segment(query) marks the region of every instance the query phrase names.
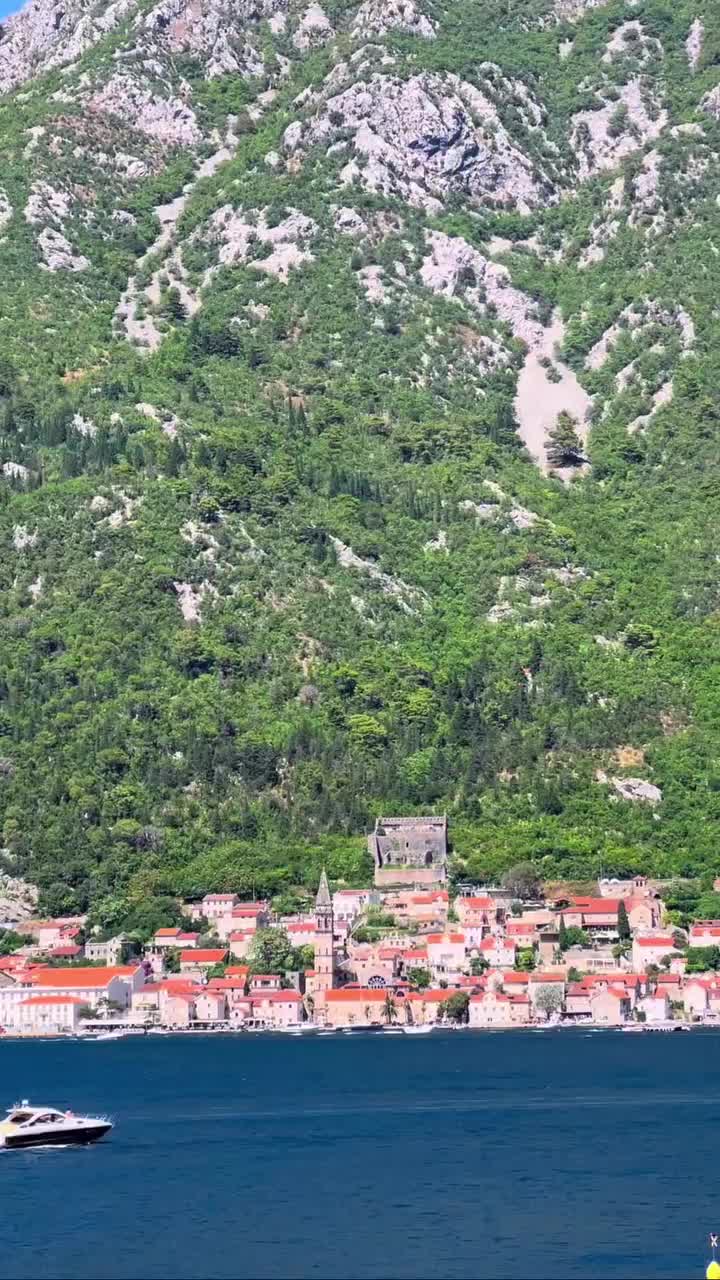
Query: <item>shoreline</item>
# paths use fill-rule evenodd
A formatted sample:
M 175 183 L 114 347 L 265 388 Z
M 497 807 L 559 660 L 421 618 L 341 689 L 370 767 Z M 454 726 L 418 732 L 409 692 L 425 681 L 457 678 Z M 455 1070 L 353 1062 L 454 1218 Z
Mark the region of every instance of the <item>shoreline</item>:
M 325 1037 L 351 1037 L 416 1034 L 416 1029 L 397 1026 L 322 1027 L 305 1025 L 299 1028 L 231 1028 L 227 1027 L 167 1028 L 154 1026 L 150 1028 L 122 1027 L 107 1028 L 107 1032 L 28 1034 L 5 1033 L 0 1039 L 0 1046 L 4 1043 L 24 1043 L 40 1041 L 67 1041 L 108 1043 L 114 1041 L 167 1037 L 268 1036 L 299 1039 Z M 479 1034 L 519 1033 L 553 1033 L 582 1032 L 587 1034 L 601 1032 L 644 1034 L 711 1031 L 720 1029 L 720 1023 L 693 1023 L 643 1024 L 629 1023 L 613 1025 L 586 1022 L 547 1026 L 527 1024 L 508 1026 L 471 1027 L 467 1025 L 451 1026 L 433 1026 L 425 1035 L 463 1032 Z

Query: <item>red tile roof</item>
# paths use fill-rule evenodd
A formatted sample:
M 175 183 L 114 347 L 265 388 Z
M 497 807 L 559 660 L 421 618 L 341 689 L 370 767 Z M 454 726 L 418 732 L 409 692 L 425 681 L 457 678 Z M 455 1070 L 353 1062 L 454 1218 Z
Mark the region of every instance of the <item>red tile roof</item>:
M 674 947 L 675 944 L 672 936 L 664 935 L 652 937 L 638 937 L 634 940 L 637 945 L 641 947 L 660 947 L 665 946 Z
M 472 909 L 483 909 L 494 908 L 495 904 L 493 898 L 482 896 L 475 897 L 465 897 L 458 900 L 458 906 L 468 907 Z
M 189 949 L 181 952 L 180 960 L 182 964 L 187 964 L 212 965 L 218 963 L 222 963 L 227 954 L 226 949 Z
M 384 1001 L 388 993 L 386 989 L 377 989 L 350 987 L 330 989 L 325 992 L 325 1001 L 331 1003 L 342 1002 L 347 1000 L 373 1002 Z
M 133 978 L 138 972 L 140 966 L 83 967 L 65 968 L 41 968 L 33 970 L 28 977 L 32 985 L 53 988 L 75 987 L 84 988 L 103 988 L 114 978 Z
M 49 995 L 45 996 L 40 996 L 28 997 L 19 1003 L 24 1006 L 64 1005 L 71 1004 L 80 1005 L 84 1003 L 80 998 L 71 996 L 61 995 Z
M 253 1003 L 301 1003 L 301 996 L 296 990 L 287 989 L 287 990 L 263 992 L 258 998 L 258 993 L 252 993 Z
M 569 909 L 572 913 L 573 908 L 581 910 L 585 914 L 612 914 L 617 915 L 621 899 L 584 897 L 574 897 L 570 899 L 571 905 Z

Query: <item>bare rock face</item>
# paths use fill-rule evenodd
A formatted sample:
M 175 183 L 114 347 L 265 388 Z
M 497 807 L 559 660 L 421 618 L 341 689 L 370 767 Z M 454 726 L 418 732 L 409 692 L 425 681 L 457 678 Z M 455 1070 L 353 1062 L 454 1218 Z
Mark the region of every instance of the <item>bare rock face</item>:
M 13 215 L 13 209 L 8 198 L 6 193 L 0 189 L 0 233 L 2 233 L 10 221 Z
M 701 109 L 716 120 L 720 120 L 720 84 L 706 94 L 701 103 Z
M 162 97 L 127 74 L 116 74 L 89 98 L 89 107 L 91 111 L 119 119 L 148 137 L 168 146 L 195 146 L 201 141 L 201 132 L 194 112 L 187 104 L 176 97 Z
M 437 24 L 420 10 L 412 0 L 365 0 L 357 12 L 352 28 L 353 33 L 362 37 L 375 36 L 382 36 L 393 30 L 430 39 L 435 38 Z
M 253 269 L 273 275 L 283 283 L 287 283 L 290 269 L 313 260 L 313 256 L 305 246 L 317 234 L 318 226 L 312 219 L 293 209 L 287 211 L 287 216 L 274 226 L 268 226 L 265 213 L 244 213 L 226 204 L 211 217 L 209 225 L 210 233 L 219 245 L 218 258 L 220 264 L 225 265 L 247 261 L 253 245 L 257 243 L 271 247 L 271 252 L 263 257 L 254 259 L 249 263 Z
M 63 234 L 47 226 L 39 235 L 37 243 L 43 258 L 43 265 L 49 272 L 67 271 L 77 274 L 90 268 L 90 261 L 83 255 L 74 253 L 72 246 Z
M 368 82 L 360 82 L 326 99 L 315 117 L 305 124 L 293 122 L 284 133 L 284 148 L 291 153 L 318 144 L 329 146 L 350 134 L 354 155 L 342 171 L 341 178 L 345 184 L 358 180 L 366 190 L 407 200 L 412 205 L 433 212 L 440 211 L 446 198 L 455 192 L 480 203 L 487 200 L 525 212 L 548 200 L 550 184 L 508 135 L 489 96 L 455 76 L 424 73 L 404 81 L 375 72 Z
M 662 801 L 662 792 L 660 788 L 653 784 L 638 778 L 621 778 L 613 777 L 611 781 L 614 789 L 621 798 L 632 802 L 656 805 Z
M 195 56 L 202 62 L 205 78 L 210 79 L 225 74 L 236 74 L 248 78 L 262 73 L 263 63 L 260 54 L 247 38 L 247 28 L 286 9 L 287 0 L 259 0 L 258 4 L 245 0 L 161 0 L 148 13 L 136 22 L 136 48 L 140 54 L 175 57 L 182 54 Z
M 32 0 L 21 12 L 9 18 L 3 25 L 3 34 L 0 40 L 0 95 L 10 92 L 37 74 L 72 63 L 127 17 L 136 8 L 137 0 L 115 0 L 110 5 L 88 4 L 87 0 Z
M 704 23 L 697 17 L 691 25 L 686 42 L 686 51 L 689 67 L 694 73 L 698 67 L 702 53 L 704 37 Z
M 30 919 L 34 914 L 37 906 L 38 896 L 38 890 L 36 886 L 22 879 L 14 877 L 4 873 L 0 873 L 0 920 L 7 922 L 19 922 Z
M 293 44 L 296 49 L 303 52 L 326 43 L 335 34 L 334 29 L 323 9 L 317 2 L 312 2 L 304 13 L 293 37 Z
M 578 158 L 578 172 L 582 180 L 602 171 L 617 168 L 623 158 L 640 149 L 642 145 L 659 137 L 667 123 L 667 112 L 654 100 L 648 100 L 639 79 L 632 79 L 620 89 L 619 101 L 609 101 L 592 110 L 580 112 L 573 117 L 571 142 Z

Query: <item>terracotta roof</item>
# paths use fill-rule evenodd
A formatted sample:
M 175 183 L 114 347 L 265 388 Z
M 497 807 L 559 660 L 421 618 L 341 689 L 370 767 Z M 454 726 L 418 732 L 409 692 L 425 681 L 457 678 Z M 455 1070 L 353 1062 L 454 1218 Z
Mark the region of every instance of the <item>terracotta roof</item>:
M 130 978 L 137 974 L 140 966 L 83 967 L 65 968 L 41 968 L 32 971 L 28 977 L 32 985 L 54 988 L 64 987 L 97 988 L 105 987 L 114 978 Z
M 268 1002 L 275 1003 L 281 1003 L 285 1002 L 296 1003 L 301 1003 L 301 996 L 297 991 L 290 989 L 285 990 L 264 992 L 258 999 L 257 993 L 252 993 L 253 1002 L 258 1003 Z
M 411 992 L 407 998 L 411 1001 L 418 1003 L 428 1002 L 435 1003 L 442 1002 L 448 999 L 454 993 L 449 989 L 429 989 L 421 992 Z
M 245 965 L 235 965 L 237 966 L 227 965 L 225 974 L 226 978 L 233 976 L 246 976 L 249 972 L 249 966 Z
M 351 987 L 330 989 L 325 992 L 325 1000 L 330 1003 L 341 1002 L 348 1000 L 358 1001 L 363 1000 L 367 1002 L 376 1001 L 383 1001 L 388 993 L 386 989 L 382 988 L 376 989 Z
M 38 996 L 26 998 L 19 1003 L 24 1006 L 31 1005 L 35 1006 L 76 1004 L 80 1005 L 84 1003 L 80 998 L 71 996 L 59 995 L 49 995 L 47 996 Z
M 467 906 L 473 909 L 483 909 L 494 908 L 495 904 L 493 898 L 482 896 L 475 897 L 464 897 L 459 899 L 457 905 Z
M 426 940 L 428 945 L 437 945 L 445 943 L 461 944 L 465 942 L 465 935 L 462 933 L 449 933 L 447 934 L 432 934 L 428 935 Z
M 176 937 L 180 935 L 181 931 L 178 927 L 164 927 L 163 928 L 157 929 L 154 936 L 157 937 Z
M 222 963 L 227 953 L 225 949 L 191 949 L 186 951 L 182 951 L 180 958 L 181 963 L 193 963 L 205 965 L 211 965 L 217 963 Z
M 574 910 L 580 910 L 584 914 L 608 914 L 617 915 L 621 899 L 583 897 L 571 898 L 571 906 L 567 909 L 570 914 Z
M 641 947 L 650 947 L 667 946 L 674 947 L 674 940 L 672 936 L 663 935 L 654 937 L 638 937 L 634 940 L 637 945 Z

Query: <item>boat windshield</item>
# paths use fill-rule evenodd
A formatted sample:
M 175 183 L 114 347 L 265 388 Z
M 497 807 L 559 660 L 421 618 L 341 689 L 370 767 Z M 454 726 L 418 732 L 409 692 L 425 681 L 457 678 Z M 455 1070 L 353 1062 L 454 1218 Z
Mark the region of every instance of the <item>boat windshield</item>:
M 19 1124 L 27 1122 L 32 1116 L 32 1112 L 26 1111 L 15 1111 L 9 1118 L 9 1122 L 13 1124 Z

